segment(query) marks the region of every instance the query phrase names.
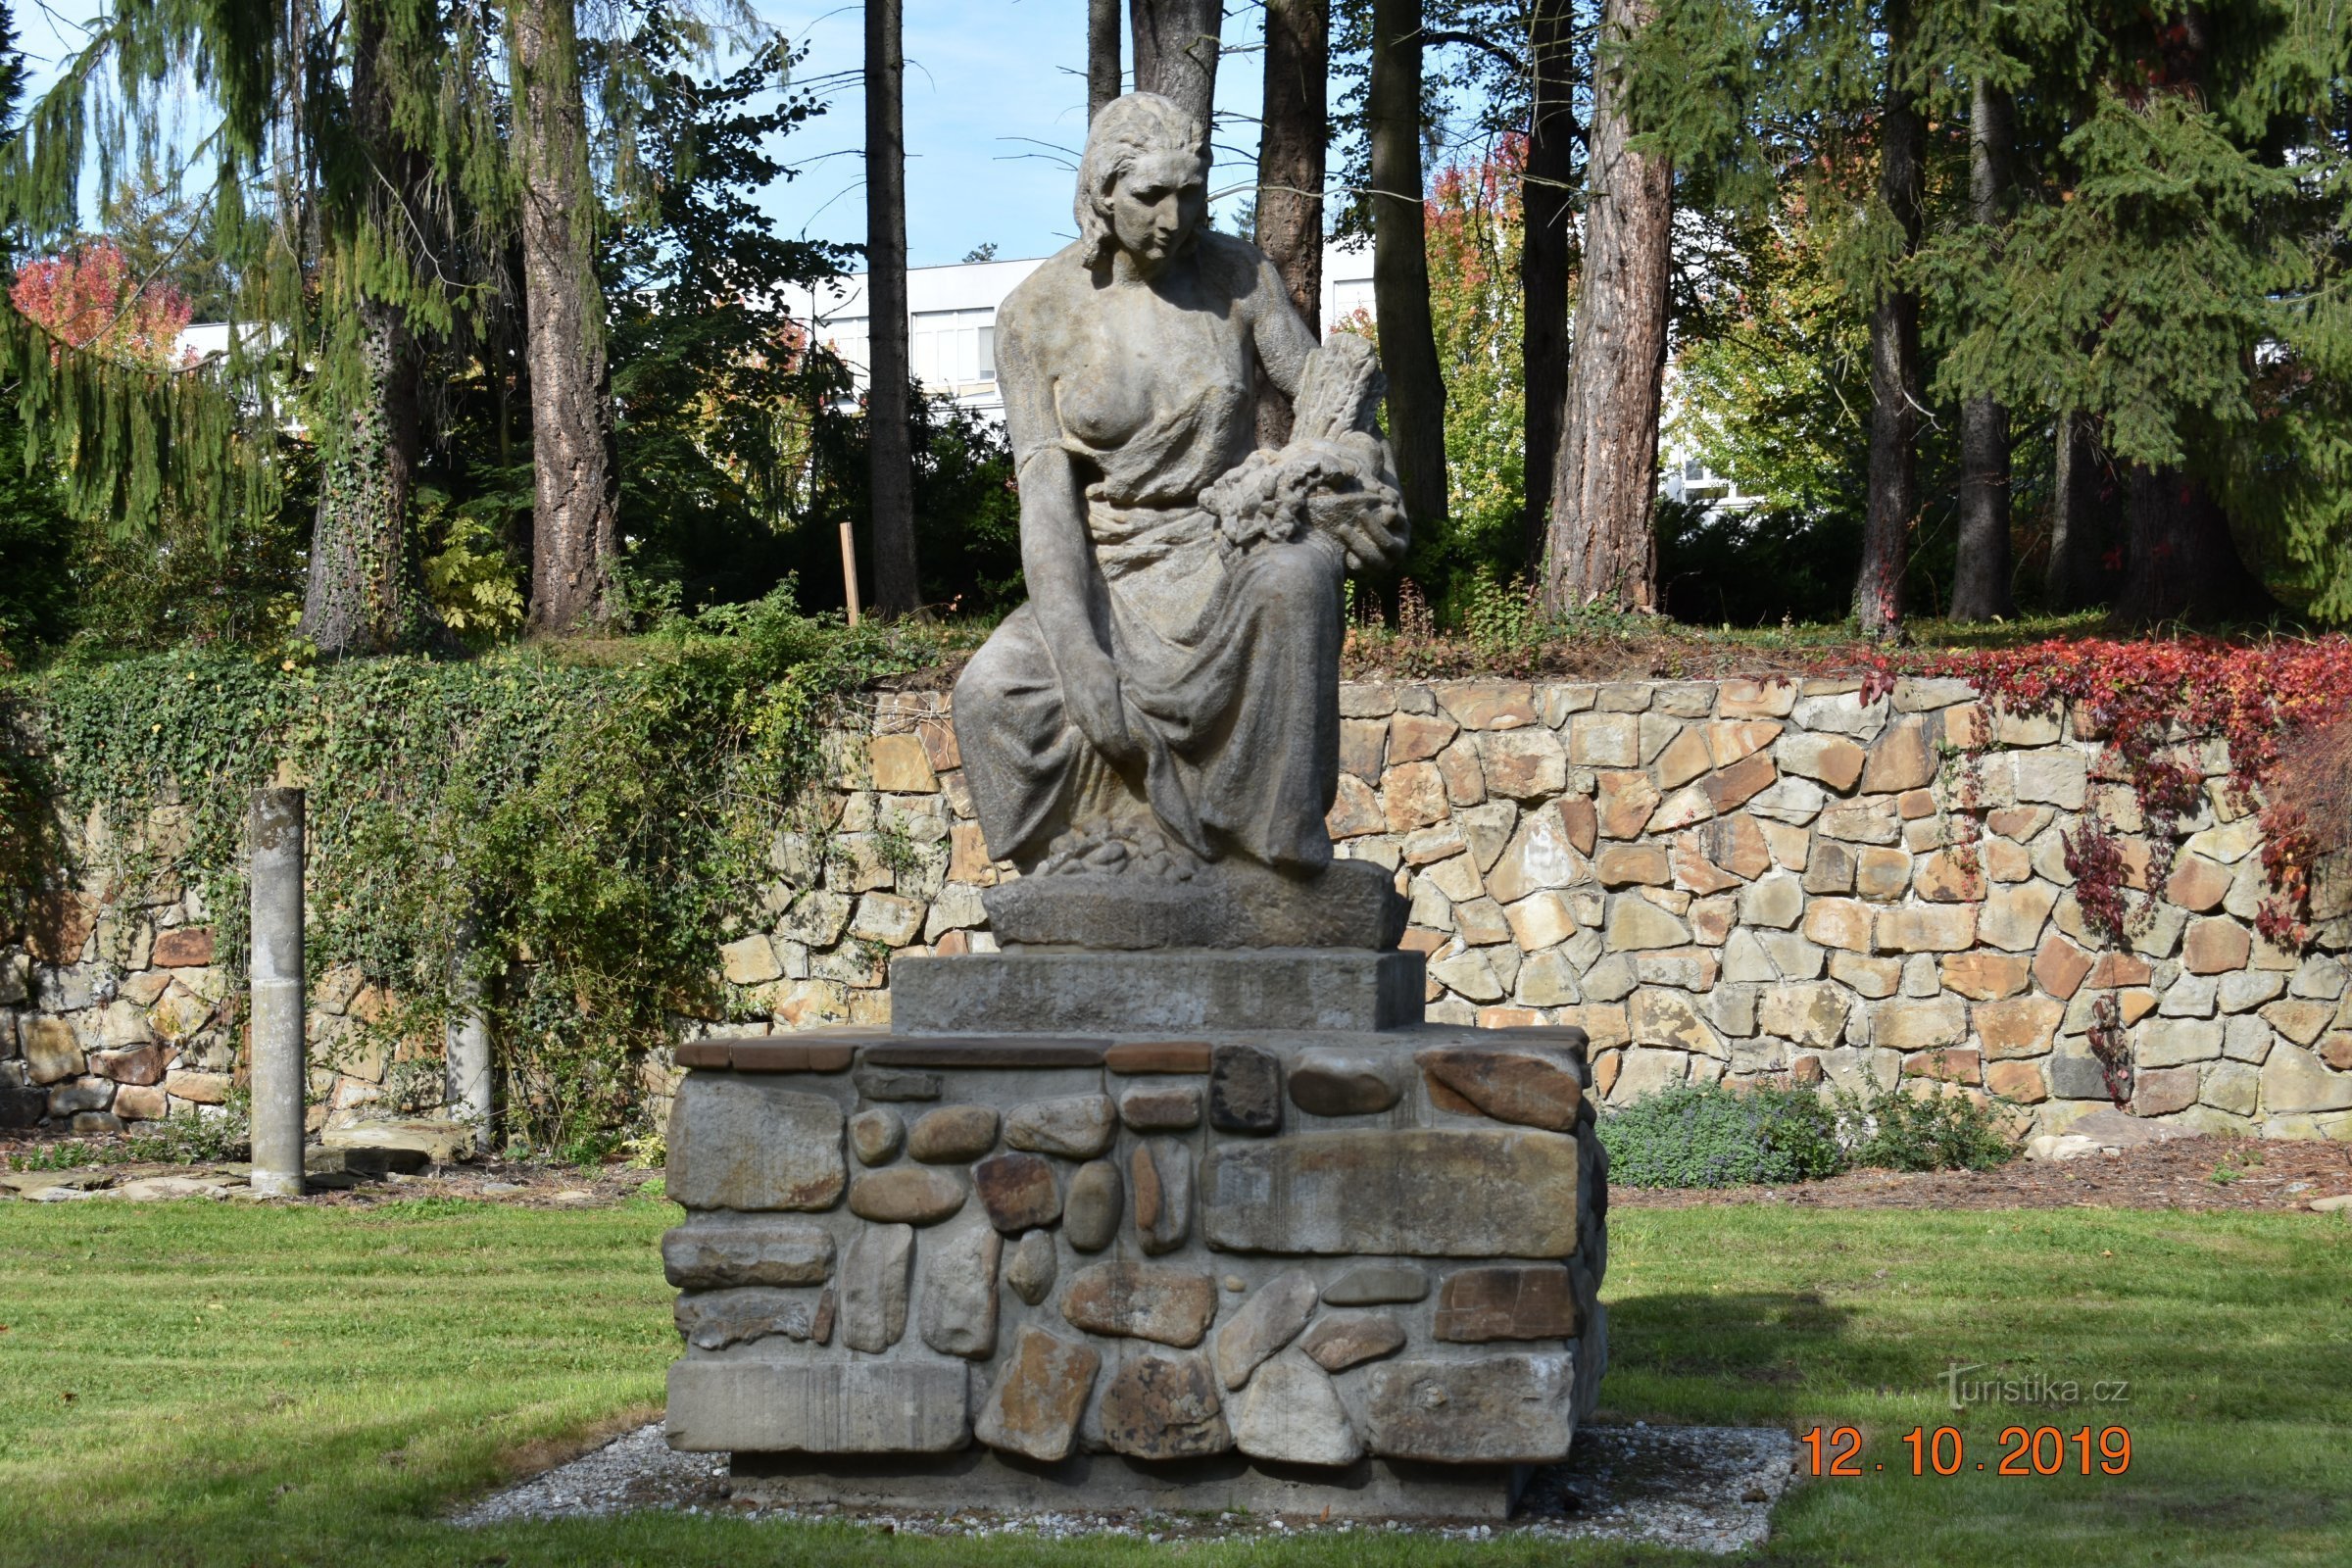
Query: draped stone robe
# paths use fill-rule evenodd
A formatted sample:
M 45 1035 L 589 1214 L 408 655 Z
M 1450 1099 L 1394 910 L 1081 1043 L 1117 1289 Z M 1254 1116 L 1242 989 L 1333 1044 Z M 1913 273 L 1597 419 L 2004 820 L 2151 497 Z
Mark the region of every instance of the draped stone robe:
M 972 661 L 956 688 L 956 734 L 975 807 L 991 852 L 1028 869 L 1067 826 L 1150 839 L 1154 828 L 1205 859 L 1232 850 L 1269 864 L 1310 869 L 1333 858 L 1324 819 L 1336 791 L 1344 549 L 1322 533 L 1239 551 L 1223 545 L 1200 492 L 1254 450 L 1254 390 L 1259 365 L 1287 391 L 1314 345 L 1269 262 L 1243 241 L 1203 232 L 1197 260 L 1166 285 L 1116 285 L 1088 268 L 1076 244 L 1048 260 L 1000 310 L 996 358 L 1012 450 L 1027 492 L 1035 456 L 1050 447 L 1070 454 L 1084 484 L 1084 518 L 1094 565 L 1090 612 L 1120 676 L 1127 722 L 1147 756 L 1140 777 L 1121 777 L 1068 718 L 1047 632 L 1029 604 L 1008 617 Z M 1023 527 L 1041 526 L 1025 493 Z

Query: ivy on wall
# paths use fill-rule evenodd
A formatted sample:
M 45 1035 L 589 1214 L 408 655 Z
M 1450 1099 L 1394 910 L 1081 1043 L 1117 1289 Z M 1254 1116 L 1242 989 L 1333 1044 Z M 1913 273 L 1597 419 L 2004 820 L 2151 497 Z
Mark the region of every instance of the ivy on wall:
M 769 848 L 779 828 L 823 829 L 808 790 L 826 770 L 825 742 L 860 689 L 937 662 L 941 650 L 921 633 L 804 617 L 791 609 L 789 586 L 760 604 L 718 609 L 630 643 L 508 651 L 466 662 L 402 658 L 316 664 L 194 649 L 0 683 L 0 815 L 18 829 L 0 843 L 9 926 L 37 924 L 45 907 L 80 889 L 197 886 L 228 962 L 244 953 L 243 814 L 253 789 L 278 779 L 308 788 L 311 979 L 349 965 L 402 1001 L 383 1022 L 415 1066 L 437 1054 L 456 965 L 481 978 L 505 1075 L 510 1125 L 540 1146 L 574 1147 L 630 1132 L 641 1113 L 643 1053 L 670 1039 L 677 1016 L 710 1016 L 719 1004 L 711 955 L 765 883 L 782 879 Z M 55 815 L 85 826 L 71 851 Z

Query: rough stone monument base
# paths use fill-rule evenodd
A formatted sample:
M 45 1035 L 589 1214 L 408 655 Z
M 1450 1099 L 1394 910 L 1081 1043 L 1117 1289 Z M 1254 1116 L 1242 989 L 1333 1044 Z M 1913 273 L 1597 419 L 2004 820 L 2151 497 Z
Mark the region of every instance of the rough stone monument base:
M 1504 1517 L 1525 1467 L 1563 1459 L 1605 1369 L 1606 1157 L 1593 1132 L 1584 1033 L 1574 1029 L 1479 1030 L 1420 1022 L 1422 957 L 1393 951 L 1215 949 L 1112 954 L 1049 951 L 903 960 L 894 975 L 897 1025 L 689 1043 L 669 1132 L 668 1196 L 689 1212 L 662 1245 L 686 1353 L 670 1370 L 667 1433 L 675 1448 L 731 1454 L 735 1477 L 757 1496 L 878 1505 L 1284 1510 L 1348 1517 Z

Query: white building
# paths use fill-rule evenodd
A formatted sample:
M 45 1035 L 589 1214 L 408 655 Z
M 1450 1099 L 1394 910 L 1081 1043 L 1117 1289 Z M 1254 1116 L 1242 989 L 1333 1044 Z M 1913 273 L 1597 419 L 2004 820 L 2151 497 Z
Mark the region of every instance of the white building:
M 947 394 L 965 407 L 1001 419 L 1003 404 L 995 379 L 994 333 L 996 313 L 1003 300 L 1045 260 L 1036 258 L 913 269 L 907 273 L 910 372 L 928 392 Z M 812 321 L 817 341 L 831 346 L 849 366 L 860 389 L 868 375 L 866 273 L 854 273 L 813 289 L 796 289 L 783 296 L 784 307 L 796 319 Z M 1360 309 L 1369 317 L 1373 308 L 1370 251 L 1329 246 L 1323 258 L 1322 318 L 1326 326 Z

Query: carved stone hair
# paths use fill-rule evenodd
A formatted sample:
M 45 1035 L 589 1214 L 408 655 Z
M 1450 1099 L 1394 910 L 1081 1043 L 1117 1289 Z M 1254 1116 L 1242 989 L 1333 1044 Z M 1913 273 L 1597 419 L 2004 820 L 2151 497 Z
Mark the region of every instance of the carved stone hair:
M 1092 270 L 1107 262 L 1116 243 L 1107 210 L 1107 200 L 1119 177 L 1142 156 L 1171 152 L 1191 155 L 1205 172 L 1211 159 L 1205 129 L 1175 102 L 1160 95 L 1139 92 L 1123 95 L 1103 107 L 1093 120 L 1081 162 L 1074 210 L 1081 244 L 1083 265 Z

